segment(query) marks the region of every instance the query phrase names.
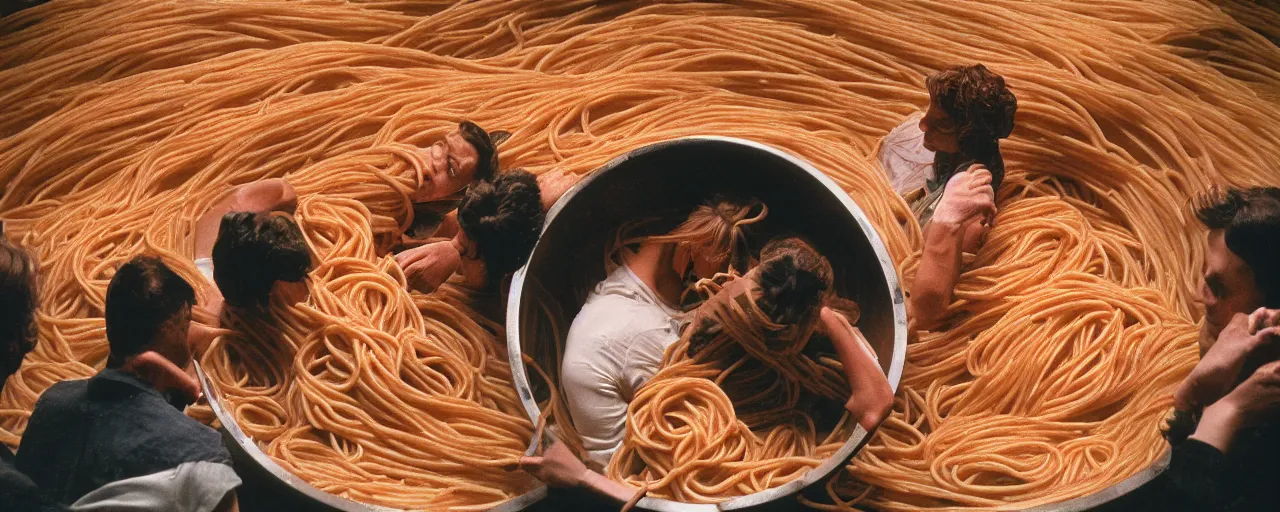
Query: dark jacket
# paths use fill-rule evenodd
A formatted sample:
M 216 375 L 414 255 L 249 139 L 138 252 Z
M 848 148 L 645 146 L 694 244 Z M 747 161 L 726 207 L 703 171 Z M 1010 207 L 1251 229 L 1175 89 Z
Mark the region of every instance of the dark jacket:
M 1163 493 L 1159 497 L 1164 503 L 1161 509 L 1170 510 L 1243 512 L 1247 511 L 1280 510 L 1280 424 L 1266 427 L 1243 430 L 1237 434 L 1228 453 L 1224 454 L 1215 447 L 1194 439 L 1174 442 L 1170 464 L 1164 475 Z
M 38 401 L 28 423 L 16 460 L 16 467 L 28 476 L 47 494 L 60 503 L 69 504 L 104 485 L 121 480 L 171 470 L 186 462 L 211 462 L 231 465 L 231 459 L 217 432 L 187 416 L 168 402 L 158 391 L 129 374 L 115 369 L 106 369 L 90 379 L 57 383 L 44 392 Z

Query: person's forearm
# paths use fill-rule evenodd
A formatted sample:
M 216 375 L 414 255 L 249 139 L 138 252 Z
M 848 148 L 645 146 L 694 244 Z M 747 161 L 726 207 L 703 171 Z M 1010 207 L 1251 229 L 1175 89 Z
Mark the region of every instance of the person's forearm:
M 583 474 L 582 478 L 581 485 L 598 493 L 612 498 L 621 503 L 627 503 L 639 490 L 628 485 L 611 479 L 597 472 L 588 470 Z
M 866 353 L 860 346 L 852 331 L 848 327 L 833 329 L 831 337 L 836 353 L 843 366 L 843 371 L 852 391 L 856 393 L 866 387 L 867 381 L 866 376 L 868 372 L 874 372 L 877 376 L 881 373 L 878 365 Z
M 1223 401 L 1219 401 L 1206 408 L 1195 431 L 1190 437 L 1198 440 L 1216 448 L 1225 454 L 1229 451 L 1232 441 L 1240 427 L 1240 420 L 1239 415 L 1233 406 Z
M 962 226 L 956 223 L 936 219 L 927 226 L 922 257 L 911 291 L 911 308 L 916 318 L 918 328 L 932 328 L 939 321 L 952 299 L 955 285 L 958 278 L 961 264 L 963 233 Z
M 846 323 L 841 322 L 841 326 L 829 329 L 834 347 L 842 364 L 845 376 L 849 383 L 852 396 L 848 405 L 856 416 L 857 422 L 868 430 L 874 428 L 885 416 L 893 404 L 893 389 L 884 375 L 874 355 L 861 339 L 857 331 Z

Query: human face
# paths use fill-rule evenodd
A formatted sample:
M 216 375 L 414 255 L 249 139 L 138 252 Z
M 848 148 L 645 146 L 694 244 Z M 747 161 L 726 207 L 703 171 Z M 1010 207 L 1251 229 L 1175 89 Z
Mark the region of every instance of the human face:
M 718 273 L 727 271 L 727 258 L 715 259 L 708 258 L 703 255 L 699 255 L 695 254 L 693 261 L 693 270 L 699 279 L 708 279 L 713 277 Z
M 932 101 L 925 115 L 919 122 L 919 129 L 924 133 L 923 146 L 929 151 L 949 153 L 956 153 L 960 151 L 954 122 L 936 102 Z
M 452 241 L 458 249 L 461 259 L 461 263 L 458 270 L 467 285 L 472 287 L 479 288 L 484 286 L 487 277 L 485 265 L 478 252 L 477 245 L 467 237 L 464 232 L 459 231 Z
M 285 304 L 296 304 L 304 302 L 309 298 L 309 290 L 305 279 L 297 282 L 277 281 L 273 284 L 272 294 L 282 298 Z
M 691 249 L 688 245 L 677 245 L 674 261 L 676 273 L 683 278 L 693 280 L 713 278 L 717 273 L 727 272 L 728 258 L 714 259 Z
M 1231 252 L 1225 243 L 1225 232 L 1221 228 L 1208 232 L 1208 245 L 1200 294 L 1205 310 L 1205 317 L 1200 340 L 1200 347 L 1203 355 L 1216 341 L 1219 334 L 1236 313 L 1249 313 L 1262 306 L 1263 296 L 1256 286 L 1254 274 L 1247 264 L 1237 255 Z
M 472 181 L 478 161 L 478 154 L 475 148 L 463 138 L 460 132 L 455 130 L 447 135 L 444 139 L 436 142 L 428 150 L 427 167 L 424 171 L 424 180 L 428 182 L 422 198 L 414 198 L 419 202 L 441 199 L 449 196 L 463 189 Z

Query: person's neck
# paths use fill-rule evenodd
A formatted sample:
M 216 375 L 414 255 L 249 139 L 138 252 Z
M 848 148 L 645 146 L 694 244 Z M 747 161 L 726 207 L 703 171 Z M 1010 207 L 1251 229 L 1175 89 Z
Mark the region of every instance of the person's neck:
M 957 166 L 962 163 L 978 159 L 969 155 L 962 150 L 957 152 L 936 151 L 934 162 L 934 182 L 939 186 L 946 184 L 950 177 L 961 170 Z
M 676 245 L 672 244 L 644 242 L 637 251 L 626 256 L 623 261 L 633 273 L 647 286 L 656 293 L 662 301 L 673 308 L 678 306 L 683 290 L 683 284 L 680 276 L 674 269 L 674 257 Z

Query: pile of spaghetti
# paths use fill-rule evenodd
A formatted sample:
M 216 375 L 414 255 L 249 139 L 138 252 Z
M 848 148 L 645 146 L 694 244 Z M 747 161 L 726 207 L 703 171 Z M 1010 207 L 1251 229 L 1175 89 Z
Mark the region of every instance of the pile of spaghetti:
M 283 466 L 323 489 L 370 503 L 419 508 L 486 507 L 533 485 L 499 469 L 518 455 L 533 430 L 516 405 L 495 325 L 470 310 L 471 296 L 454 290 L 427 297 L 408 293 L 385 251 L 409 217 L 404 199 L 418 152 L 462 117 L 515 134 L 501 149 L 504 165 L 585 173 L 625 151 L 672 137 L 711 134 L 750 138 L 798 154 L 834 177 L 869 215 L 909 284 L 917 266 L 921 231 L 873 161 L 878 139 L 927 102 L 923 77 L 947 66 L 980 62 L 1006 77 L 1020 100 L 1016 129 L 1003 146 L 1008 172 L 990 240 L 960 280 L 951 328 L 913 339 L 893 414 L 832 492 L 883 509 L 1022 507 L 1095 492 L 1149 464 L 1163 448 L 1156 425 L 1170 404 L 1169 391 L 1196 361 L 1194 288 L 1204 251 L 1186 200 L 1211 185 L 1277 184 L 1280 174 L 1280 15 L 1255 2 L 1168 1 L 752 0 L 722 3 L 477 1 L 459 4 L 428 1 L 56 0 L 0 21 L 0 212 L 7 234 L 35 251 L 41 263 L 40 344 L 0 394 L 0 441 L 16 447 L 38 394 L 57 380 L 90 376 L 105 358 L 102 300 L 113 268 L 137 252 L 158 253 L 193 282 L 191 222 L 223 189 L 262 178 L 287 177 L 299 187 L 301 224 L 318 262 L 306 304 L 274 306 L 268 319 L 238 321 L 204 359 L 237 417 Z
M 781 485 L 802 476 L 836 452 L 850 436 L 849 416 L 841 406 L 850 393 L 838 360 L 814 350 L 816 320 L 806 324 L 782 325 L 772 323 L 745 287 L 720 292 L 731 285 L 749 283 L 744 277 L 723 273 L 715 280 L 702 280 L 695 288 L 703 300 L 690 327 L 666 350 L 660 371 L 639 389 L 629 406 L 625 439 L 608 466 L 609 476 L 647 490 L 649 496 L 698 503 L 713 502 Z M 839 309 L 855 324 L 859 308 L 850 301 L 841 300 Z M 825 412 L 827 421 L 814 421 Z

